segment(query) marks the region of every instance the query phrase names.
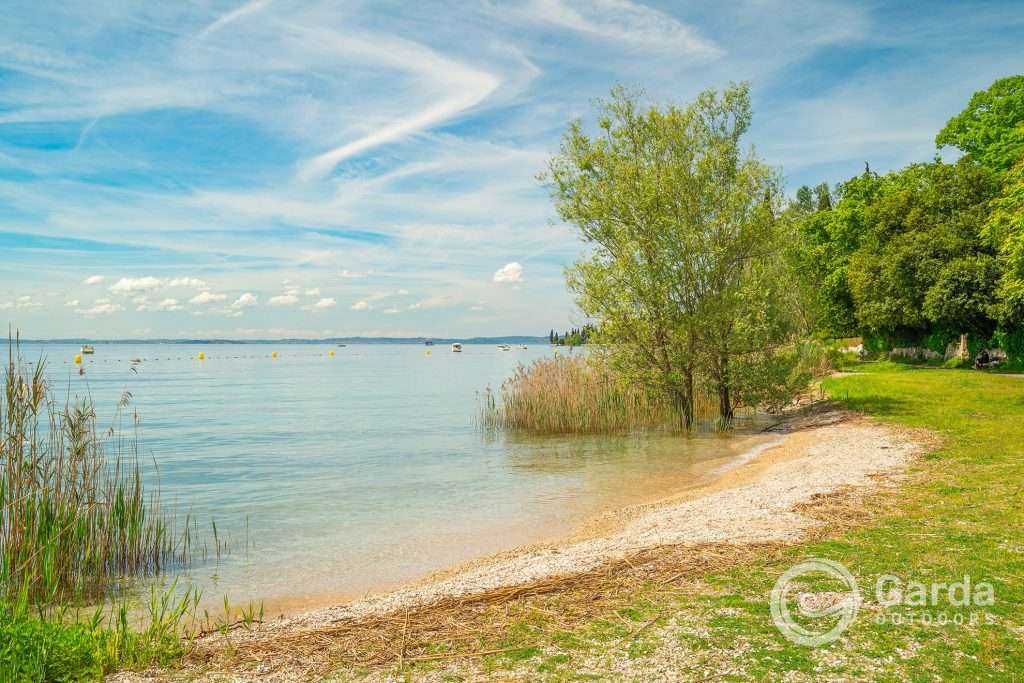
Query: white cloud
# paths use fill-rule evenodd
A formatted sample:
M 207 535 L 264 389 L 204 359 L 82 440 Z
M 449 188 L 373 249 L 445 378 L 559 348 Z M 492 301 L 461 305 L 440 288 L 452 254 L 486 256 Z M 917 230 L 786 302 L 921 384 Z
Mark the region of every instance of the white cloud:
M 196 35 L 197 40 L 204 40 L 212 34 L 237 21 L 242 19 L 246 16 L 260 12 L 269 5 L 272 0 L 251 0 L 251 1 L 223 14 Z
M 168 287 L 182 287 L 196 289 L 203 289 L 207 287 L 207 284 L 202 280 L 190 277 L 180 277 L 178 278 L 173 278 L 166 283 Z
M 336 299 L 329 297 L 319 299 L 315 304 L 304 306 L 304 310 L 316 312 L 324 311 L 335 306 L 336 304 Z
M 346 270 L 342 270 L 339 274 L 341 278 L 351 279 L 355 279 L 362 278 L 366 277 L 366 273 L 352 271 Z
M 285 294 L 272 297 L 269 301 L 269 304 L 273 306 L 288 306 L 296 304 L 298 301 L 298 297 L 293 294 Z
M 384 309 L 383 312 L 385 314 L 397 314 L 401 311 L 397 308 L 391 307 L 393 308 Z
M 409 310 L 425 310 L 443 308 L 450 306 L 456 302 L 456 298 L 449 295 L 435 295 L 414 303 L 409 306 Z
M 21 309 L 25 309 L 41 307 L 42 305 L 41 303 L 35 302 L 32 300 L 31 296 L 25 295 L 18 298 L 16 304 L 16 308 Z
M 141 312 L 146 311 L 179 311 L 185 309 L 175 298 L 166 298 L 155 304 L 144 302 L 137 307 L 136 310 Z
M 523 269 L 522 265 L 517 262 L 512 262 L 507 264 L 495 272 L 493 278 L 494 282 L 504 283 L 513 282 L 520 282 L 521 280 Z
M 249 292 L 245 292 L 236 299 L 231 305 L 232 308 L 239 309 L 256 304 L 257 300 L 256 296 Z
M 6 310 L 14 307 L 14 304 L 10 302 L 3 302 L 5 303 L 0 303 L 0 310 Z
M 538 21 L 548 22 L 571 30 L 620 43 L 638 49 L 685 55 L 701 60 L 723 56 L 723 50 L 712 41 L 700 35 L 697 30 L 656 9 L 628 0 L 532 0 L 522 16 Z
M 79 301 L 78 299 L 74 299 L 66 302 L 65 305 L 67 307 L 75 307 L 79 305 Z
M 357 311 L 364 311 L 370 309 L 370 305 L 366 300 L 362 300 L 355 303 L 351 306 L 351 309 Z
M 113 314 L 124 309 L 120 304 L 112 303 L 106 299 L 97 299 L 93 306 L 87 309 L 76 309 L 76 312 L 89 316 Z
M 385 119 L 376 128 L 365 130 L 355 139 L 335 147 L 301 163 L 298 178 L 308 181 L 327 176 L 340 162 L 373 148 L 405 138 L 442 123 L 478 105 L 498 89 L 502 80 L 499 76 L 445 56 L 421 44 L 384 35 L 359 35 L 352 33 L 341 34 L 315 27 L 301 30 L 301 39 L 321 44 L 328 51 L 327 58 L 344 58 L 386 66 L 408 72 L 418 81 L 427 86 L 433 85 L 440 98 L 432 104 L 421 104 L 414 114 Z
M 317 297 L 321 295 L 321 291 L 320 288 L 310 288 L 305 291 L 305 295 L 312 297 L 317 296 Z
M 196 304 L 206 304 L 225 300 L 228 295 L 212 293 L 208 291 L 203 291 L 189 300 L 189 303 Z
M 154 277 L 148 276 L 139 278 L 125 278 L 123 277 L 110 287 L 110 291 L 117 294 L 127 294 L 139 291 L 147 291 L 159 288 L 162 284 L 161 280 Z
M 104 276 L 99 275 L 95 275 L 89 277 L 84 280 L 84 285 L 95 285 L 100 284 L 105 280 Z

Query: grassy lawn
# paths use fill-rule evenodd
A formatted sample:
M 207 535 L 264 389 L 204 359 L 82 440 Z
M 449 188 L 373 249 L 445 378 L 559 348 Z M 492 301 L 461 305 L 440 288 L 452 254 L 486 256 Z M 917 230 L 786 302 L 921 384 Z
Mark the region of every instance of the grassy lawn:
M 499 647 L 523 646 L 522 650 L 489 656 L 474 668 L 537 680 L 645 680 L 667 665 L 672 673 L 665 680 L 779 680 L 860 679 L 885 680 L 1018 680 L 1024 668 L 1024 378 L 962 370 L 918 369 L 886 363 L 857 365 L 858 374 L 827 380 L 825 390 L 834 398 L 883 422 L 930 430 L 941 437 L 942 445 L 916 462 L 912 479 L 893 493 L 871 521 L 832 538 L 791 547 L 766 558 L 697 576 L 674 592 L 651 586 L 634 593 L 612 614 L 566 630 L 557 629 L 558 598 L 512 611 L 518 618 Z M 828 558 L 842 563 L 856 576 L 865 601 L 856 620 L 838 641 L 816 648 L 795 645 L 784 638 L 770 620 L 768 595 L 779 576 L 792 565 L 806 558 Z M 992 606 L 953 606 L 944 593 L 936 605 L 886 607 L 876 601 L 875 583 L 882 574 L 922 583 L 989 582 L 995 591 Z M 447 669 L 446 680 L 461 680 L 459 669 Z

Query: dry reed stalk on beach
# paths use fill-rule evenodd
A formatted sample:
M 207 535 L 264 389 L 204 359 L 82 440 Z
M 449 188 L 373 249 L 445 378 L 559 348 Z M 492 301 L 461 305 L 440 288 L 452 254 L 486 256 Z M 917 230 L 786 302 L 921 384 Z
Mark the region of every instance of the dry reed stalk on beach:
M 557 576 L 522 585 L 504 587 L 470 595 L 447 598 L 423 605 L 378 615 L 347 619 L 312 629 L 284 633 L 267 631 L 264 638 L 258 632 L 248 639 L 233 639 L 230 661 L 285 668 L 298 665 L 321 672 L 340 666 L 379 668 L 422 661 L 468 657 L 522 650 L 530 646 L 499 647 L 509 625 L 508 608 L 515 618 L 523 609 L 555 612 L 559 618 L 550 620 L 555 628 L 562 629 L 611 614 L 619 602 L 642 587 L 669 592 L 676 590 L 667 582 L 659 584 L 657 579 L 685 574 L 700 575 L 744 561 L 768 557 L 785 549 L 784 543 L 765 543 L 752 545 L 710 544 L 698 546 L 662 546 L 641 551 L 629 558 L 608 563 L 592 571 L 566 576 Z M 216 667 L 226 653 L 218 639 L 198 643 L 190 658 L 195 665 Z M 545 601 L 557 603 L 557 610 L 544 610 Z M 634 638 L 656 621 L 632 634 Z

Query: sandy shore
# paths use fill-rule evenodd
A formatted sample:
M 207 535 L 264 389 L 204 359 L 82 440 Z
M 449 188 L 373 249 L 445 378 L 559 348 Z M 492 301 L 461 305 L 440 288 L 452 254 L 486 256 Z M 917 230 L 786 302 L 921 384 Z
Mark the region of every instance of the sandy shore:
M 317 610 L 267 625 L 263 630 L 306 629 L 348 618 L 420 605 L 441 599 L 583 571 L 642 550 L 660 545 L 717 542 L 793 541 L 818 522 L 795 512 L 794 508 L 820 494 L 851 486 L 866 486 L 880 473 L 896 477 L 918 445 L 891 429 L 850 414 L 831 412 L 808 418 L 796 418 L 777 426 L 778 439 L 753 450 L 738 462 L 733 462 L 709 483 L 655 503 L 628 508 L 602 516 L 584 525 L 574 538 L 564 543 L 539 545 L 483 559 L 440 574 L 406 588 L 343 605 Z
M 831 411 L 790 419 L 774 428 L 776 438 L 723 468 L 710 482 L 691 488 L 663 500 L 606 514 L 584 525 L 574 537 L 563 542 L 530 547 L 473 562 L 396 591 L 267 623 L 255 631 L 237 634 L 239 639 L 271 639 L 286 634 L 289 639 L 308 631 L 313 638 L 317 630 L 339 622 L 426 605 L 439 600 L 586 571 L 658 546 L 721 543 L 743 544 L 770 541 L 796 541 L 821 522 L 798 512 L 798 508 L 816 496 L 843 489 L 895 484 L 920 444 L 905 433 L 849 413 Z M 275 680 L 289 680 L 286 672 L 275 671 Z M 237 677 L 228 674 L 227 679 L 248 680 L 244 674 Z

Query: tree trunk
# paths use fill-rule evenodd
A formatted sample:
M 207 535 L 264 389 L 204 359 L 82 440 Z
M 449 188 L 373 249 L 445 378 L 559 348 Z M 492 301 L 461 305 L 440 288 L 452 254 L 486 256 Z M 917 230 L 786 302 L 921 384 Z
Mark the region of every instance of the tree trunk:
M 680 418 L 680 424 L 684 431 L 691 431 L 694 420 L 694 405 L 693 382 L 693 376 L 692 372 L 686 371 L 684 380 L 683 387 L 672 390 L 673 396 Z
M 718 388 L 719 400 L 719 407 L 720 417 L 723 422 L 731 421 L 734 415 L 733 406 L 732 408 L 729 386 L 725 383 L 721 383 Z
M 727 356 L 723 355 L 719 357 L 718 387 L 720 420 L 724 423 L 728 423 L 733 419 L 734 413 L 731 401 L 730 390 L 730 381 Z

